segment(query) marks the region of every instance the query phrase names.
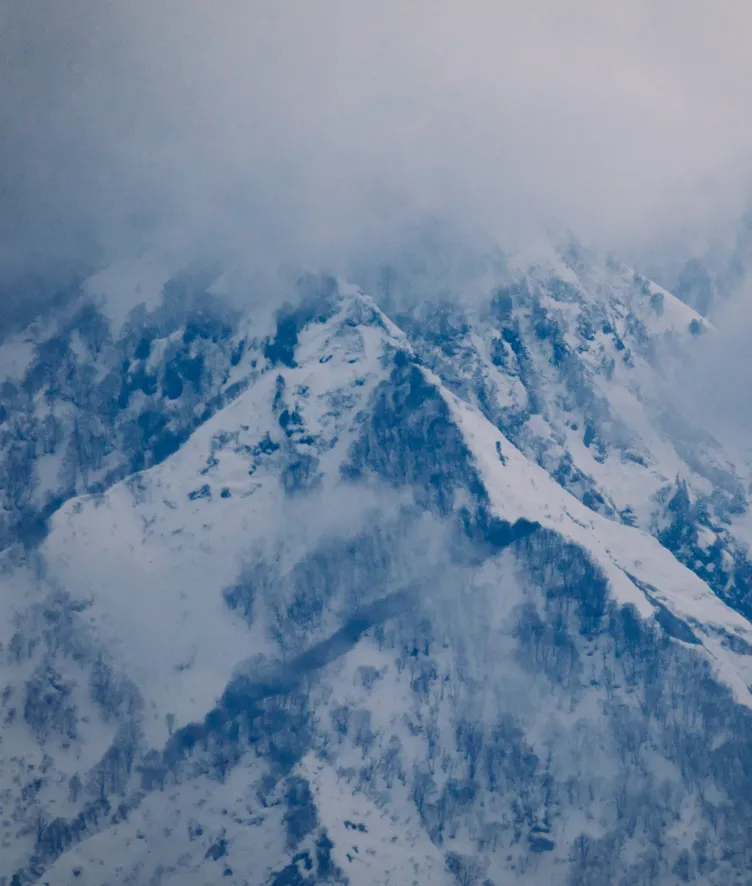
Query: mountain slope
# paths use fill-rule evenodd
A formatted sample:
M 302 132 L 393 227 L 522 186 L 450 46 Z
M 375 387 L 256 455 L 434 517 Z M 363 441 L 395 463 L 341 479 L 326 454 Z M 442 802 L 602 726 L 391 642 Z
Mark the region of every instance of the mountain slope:
M 508 281 L 491 289 L 491 298 L 474 305 L 472 299 L 434 301 L 422 294 L 416 302 L 409 279 L 402 281 L 399 269 L 390 269 L 388 295 L 398 291 L 400 304 L 413 306 L 398 317 L 421 359 L 456 393 L 473 404 L 526 454 L 592 510 L 651 532 L 720 596 L 748 617 L 752 614 L 752 564 L 748 555 L 749 536 L 739 518 L 746 510 L 750 484 L 749 467 L 732 463 L 712 437 L 692 426 L 673 403 L 672 385 L 682 385 L 682 358 L 700 336 L 717 334 L 705 320 L 664 290 L 621 265 L 571 248 L 561 260 L 506 275 Z
M 9 543 L 3 555 L 2 836 L 0 883 L 324 883 L 745 883 L 750 863 L 752 624 L 661 542 L 659 494 L 681 471 L 717 513 L 727 483 L 742 483 L 720 453 L 667 435 L 648 400 L 650 378 L 660 378 L 659 344 L 678 348 L 696 318 L 663 293 L 663 310 L 621 270 L 609 270 L 608 287 L 588 266 L 575 284 L 532 270 L 523 288 L 498 290 L 473 317 L 448 309 L 398 311 L 404 332 L 357 286 L 307 280 L 295 308 L 281 310 L 275 328 L 238 316 L 194 334 L 169 296 L 113 334 L 100 359 L 69 358 L 68 387 L 30 389 L 23 421 L 37 421 L 43 400 L 59 409 L 87 366 L 108 380 L 124 348 L 134 350 L 112 391 L 143 373 L 154 381 L 136 389 L 102 433 L 114 460 L 130 457 L 95 488 L 47 485 L 62 499 L 33 550 Z M 144 462 L 119 444 L 123 427 L 157 411 L 181 437 L 172 451 L 148 449 Z M 171 397 L 171 365 L 199 359 L 215 368 Z M 108 400 L 103 391 L 96 407 L 66 407 L 62 437 Z M 605 377 L 602 363 L 627 352 Z

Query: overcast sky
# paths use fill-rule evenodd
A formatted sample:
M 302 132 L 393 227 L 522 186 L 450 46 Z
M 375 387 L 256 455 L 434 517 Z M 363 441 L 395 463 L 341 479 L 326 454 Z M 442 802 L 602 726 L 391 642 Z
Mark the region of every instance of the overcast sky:
M 158 243 L 195 254 L 254 250 L 284 260 L 336 263 L 355 245 L 378 240 L 405 220 L 433 212 L 503 239 L 541 221 L 556 221 L 610 245 L 634 246 L 694 224 L 708 230 L 734 213 L 747 192 L 752 154 L 752 5 L 740 0 L 468 0 L 372 0 L 200 2 L 196 0 L 65 0 L 0 3 L 0 271 L 47 267 L 52 260 L 109 257 Z

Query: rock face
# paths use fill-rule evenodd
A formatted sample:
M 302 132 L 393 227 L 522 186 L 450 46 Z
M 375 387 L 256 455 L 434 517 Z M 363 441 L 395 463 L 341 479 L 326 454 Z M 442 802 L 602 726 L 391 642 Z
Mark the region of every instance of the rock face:
M 186 275 L 142 289 L 129 316 L 113 317 L 93 286 L 71 295 L 44 321 L 0 345 L 2 380 L 2 616 L 0 632 L 0 884 L 385 884 L 623 884 L 749 884 L 752 852 L 752 574 L 745 531 L 749 477 L 656 396 L 675 359 L 713 328 L 675 297 L 623 267 L 570 249 L 549 266 L 500 273 L 494 261 L 466 263 L 446 287 L 473 289 L 472 299 L 441 289 L 413 265 L 363 273 L 375 296 L 335 280 L 308 278 L 271 322 L 233 312 L 209 292 L 212 280 Z

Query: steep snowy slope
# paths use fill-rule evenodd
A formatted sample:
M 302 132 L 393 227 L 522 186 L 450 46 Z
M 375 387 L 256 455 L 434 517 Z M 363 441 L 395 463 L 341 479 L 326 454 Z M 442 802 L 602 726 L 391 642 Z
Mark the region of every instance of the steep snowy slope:
M 108 429 L 112 458 L 121 457 L 119 429 L 160 411 L 184 436 L 168 452 L 146 448 L 147 457 L 108 479 L 59 505 L 34 551 L 9 545 L 3 555 L 0 883 L 237 883 L 598 884 L 747 883 L 752 857 L 752 625 L 651 534 L 623 517 L 632 501 L 637 522 L 650 524 L 653 493 L 686 465 L 648 407 L 652 341 L 686 333 L 695 318 L 667 296 L 642 354 L 632 329 L 657 294 L 636 292 L 628 303 L 614 288 L 558 290 L 495 293 L 487 312 L 460 323 L 443 311 L 406 322 L 407 336 L 359 288 L 308 280 L 297 308 L 280 311 L 274 331 L 243 318 L 194 334 L 166 298 L 113 346 L 136 348 L 117 380 L 130 392 Z M 172 360 L 194 361 L 217 368 L 172 398 Z M 566 450 L 585 481 L 572 483 L 551 466 Z M 605 381 L 600 369 L 613 350 L 632 354 Z M 690 480 L 712 492 L 723 484 L 692 466 Z M 27 397 L 60 406 L 48 382 Z M 586 312 L 601 332 L 572 338 Z M 66 359 L 75 377 L 94 360 Z M 151 338 L 137 333 L 169 315 Z M 600 508 L 584 496 L 586 489 L 603 496 Z M 537 351 L 522 342 L 532 327 Z M 608 430 L 618 419 L 631 435 Z M 153 378 L 143 390 L 128 379 Z M 646 464 L 621 456 L 635 449 Z
M 750 479 L 748 466 L 732 463 L 715 440 L 693 427 L 673 405 L 670 386 L 681 384 L 682 359 L 701 335 L 717 334 L 703 318 L 659 287 L 613 261 L 602 260 L 582 250 L 570 249 L 560 261 L 495 275 L 506 282 L 489 285 L 490 299 L 431 300 L 431 288 L 416 284 L 408 272 L 392 267 L 382 282 L 383 297 L 402 312 L 396 316 L 420 356 L 459 396 L 473 403 L 528 456 L 592 510 L 651 532 L 719 595 L 749 617 L 752 613 L 752 563 L 748 557 L 748 540 L 737 518 L 746 511 Z
M 0 549 L 20 538 L 32 544 L 43 534 L 47 517 L 72 495 L 108 488 L 113 482 L 173 454 L 201 422 L 241 391 L 253 369 L 254 352 L 262 343 L 248 336 L 237 314 L 207 293 L 207 280 L 198 275 L 176 276 L 154 291 L 134 283 L 133 308 L 125 317 L 106 314 L 99 276 L 90 283 L 96 298 L 86 289 L 70 296 L 60 308 L 0 346 L 0 502 Z M 124 301 L 123 284 L 113 297 Z
M 292 543 L 306 535 L 341 531 L 360 514 L 319 513 L 319 502 L 295 504 L 294 496 L 316 488 L 324 496 L 338 480 L 338 471 L 357 428 L 357 419 L 385 372 L 380 363 L 390 339 L 373 305 L 358 296 L 326 322 L 306 330 L 295 352 L 295 366 L 269 367 L 245 393 L 201 427 L 186 446 L 154 470 L 135 475 L 103 496 L 73 500 L 54 517 L 54 530 L 41 550 L 48 563 L 55 563 L 55 576 L 65 588 L 76 588 L 76 597 L 89 602 L 85 615 L 111 650 L 119 650 L 125 670 L 150 690 L 146 711 L 153 711 L 154 731 L 148 738 L 157 744 L 166 741 L 165 713 L 174 712 L 178 724 L 201 716 L 221 693 L 237 663 L 257 650 L 266 651 L 263 627 L 250 634 L 242 618 L 232 615 L 220 591 L 233 585 L 253 548 L 284 538 L 290 520 Z M 306 516 L 317 523 L 315 531 L 296 530 Z M 192 587 L 208 589 L 206 594 L 187 592 Z M 229 653 L 218 659 L 217 647 Z M 172 711 L 178 700 L 185 708 Z M 284 507 L 281 498 L 293 499 Z

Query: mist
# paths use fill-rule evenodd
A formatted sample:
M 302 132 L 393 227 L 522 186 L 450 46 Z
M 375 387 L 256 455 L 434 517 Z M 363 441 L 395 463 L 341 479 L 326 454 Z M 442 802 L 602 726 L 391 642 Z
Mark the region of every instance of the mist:
M 108 4 L 79 0 L 62 5 L 32 0 L 3 6 L 0 15 L 3 50 L 0 63 L 0 272 L 7 281 L 23 274 L 52 279 L 148 250 L 195 259 L 304 264 L 337 269 L 357 250 L 380 249 L 414 221 L 434 216 L 503 244 L 533 237 L 543 226 L 561 226 L 603 247 L 634 253 L 685 231 L 700 239 L 741 209 L 747 196 L 752 152 L 752 61 L 748 54 L 752 13 L 744 4 L 706 0 L 612 3 L 578 0 L 563 7 L 552 0 L 452 3 L 447 2 L 317 3 L 226 2 L 210 6 L 193 0 Z

